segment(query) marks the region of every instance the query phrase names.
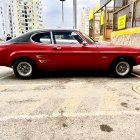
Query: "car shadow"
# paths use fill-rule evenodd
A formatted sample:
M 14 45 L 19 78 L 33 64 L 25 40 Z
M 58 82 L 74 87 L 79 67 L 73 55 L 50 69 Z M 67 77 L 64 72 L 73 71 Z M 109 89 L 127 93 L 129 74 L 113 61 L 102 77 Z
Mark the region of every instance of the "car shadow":
M 112 77 L 110 73 L 107 71 L 95 71 L 91 70 L 93 71 L 89 70 L 91 71 L 87 70 L 89 71 L 85 70 L 80 71 L 82 70 L 79 71 L 39 71 L 39 72 L 36 77 L 37 78 L 62 78 L 67 77 L 65 78 L 71 77 L 69 78 L 73 77 L 71 78 L 75 77 L 73 78 L 77 77 L 75 78 L 86 77 L 109 77 L 107 78 Z
M 73 71 L 38 71 L 34 78 L 30 79 L 24 79 L 27 80 L 31 80 L 35 79 L 33 80 L 40 79 L 50 79 L 65 78 L 100 78 L 98 79 L 102 78 L 115 79 L 113 78 L 118 79 L 125 79 L 123 78 L 119 78 L 115 77 L 110 73 L 108 72 L 110 71 L 103 71 L 87 70 L 79 70 L 75 71 L 71 70 Z M 4 79 L 7 80 L 18 80 L 18 79 L 14 74 L 12 75 L 7 77 L 3 79 L 4 81 Z M 129 78 L 136 77 L 133 75 L 131 75 Z M 22 80 L 24 80 L 23 78 Z

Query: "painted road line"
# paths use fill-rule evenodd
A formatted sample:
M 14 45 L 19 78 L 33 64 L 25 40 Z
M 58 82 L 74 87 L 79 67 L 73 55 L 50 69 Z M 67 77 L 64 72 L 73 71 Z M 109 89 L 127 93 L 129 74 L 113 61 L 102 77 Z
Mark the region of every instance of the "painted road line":
M 44 84 L 34 84 L 30 83 L 26 84 L 16 84 L 16 82 L 13 86 L 13 84 L 7 85 L 0 85 L 0 92 L 4 93 L 5 92 L 13 92 L 11 93 L 16 92 L 22 92 L 29 91 L 27 92 L 32 91 L 44 91 L 50 89 L 56 90 L 54 89 L 56 89 L 56 84 L 50 84 L 52 83 Z M 18 83 L 20 83 L 19 80 Z
M 61 113 L 65 112 L 69 112 L 74 113 L 77 109 L 81 103 L 84 98 L 94 91 L 93 89 L 88 89 L 88 92 L 87 89 L 82 88 L 80 89 L 70 89 L 70 95 L 74 97 L 68 98 L 54 111 L 54 114 L 57 114 L 59 112 L 63 112 Z
M 118 104 L 119 100 L 118 102 L 119 98 L 118 95 L 115 93 L 111 91 L 107 91 L 109 92 L 105 92 L 102 96 L 101 98 L 100 96 L 99 110 L 106 111 L 116 111 L 118 108 Z
M 15 120 L 21 120 L 36 119 L 34 120 L 49 118 L 65 117 L 87 117 L 102 116 L 112 116 L 131 115 L 129 116 L 136 115 L 140 115 L 140 112 L 138 111 L 99 111 L 99 112 L 83 113 L 64 113 L 63 115 L 59 114 L 48 115 L 44 114 L 40 115 L 23 115 L 9 116 L 5 116 L 0 118 L 1 123 L 2 121 Z
M 140 112 L 138 111 L 99 111 L 95 112 L 83 113 L 63 113 L 63 115 L 59 114 L 52 114 L 52 117 L 85 117 L 88 116 L 86 117 L 100 116 L 110 116 L 125 115 L 140 115 Z
M 132 89 L 135 95 L 139 100 L 140 98 L 140 84 L 138 85 L 136 85 L 132 86 Z
M 134 74 L 136 73 L 131 73 L 132 75 L 137 77 L 140 78 L 140 75 Z
M 33 84 L 31 80 L 31 84 L 30 81 L 29 83 L 27 79 L 27 83 L 25 80 L 26 84 L 24 83 L 20 83 L 20 80 L 18 80 L 17 83 L 13 84 L 8 84 L 4 85 L 6 84 L 2 84 L 1 83 L 0 88 L 4 86 L 5 87 L 15 87 L 19 86 L 17 87 L 21 86 L 25 86 L 25 87 L 30 85 L 31 86 L 55 86 L 57 83 L 58 82 L 54 83 L 56 82 L 51 83 L 48 81 L 43 81 L 47 83 L 43 84 L 45 83 L 38 84 L 34 83 Z M 113 83 L 125 84 L 126 82 L 127 84 L 130 83 L 130 84 L 134 82 L 135 81 L 130 80 L 132 81 L 128 80 L 130 81 L 117 81 L 113 80 L 115 81 L 110 81 L 111 85 Z M 92 84 L 96 83 L 97 85 L 97 81 L 92 81 Z M 140 81 L 137 81 L 137 84 L 140 84 Z M 109 81 L 104 81 L 105 83 Z M 74 88 L 76 87 L 72 88 L 70 89 L 76 89 Z M 91 88 L 91 87 L 92 86 L 88 87 Z

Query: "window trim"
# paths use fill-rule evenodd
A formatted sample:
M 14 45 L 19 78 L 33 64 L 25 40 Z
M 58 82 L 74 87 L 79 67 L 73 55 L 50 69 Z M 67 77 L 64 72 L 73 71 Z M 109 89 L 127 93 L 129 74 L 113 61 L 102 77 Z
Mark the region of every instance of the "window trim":
M 55 43 L 54 44 L 53 32 L 51 31 L 50 33 L 53 46 Z
M 37 44 L 52 45 L 53 45 L 52 37 L 51 36 L 51 32 L 49 30 L 48 33 L 50 33 L 51 44 L 41 43 L 37 42 L 32 39 L 34 36 L 42 33 L 47 33 L 45 32 L 38 32 L 31 35 L 30 40 L 32 43 Z
M 84 40 L 78 33 L 74 31 L 68 31 L 70 30 L 66 31 L 52 31 L 52 34 L 54 44 L 57 45 L 54 34 L 53 33 L 56 32 L 65 32 L 63 33 L 68 32 L 75 33 L 77 35 L 82 39 L 83 42 Z M 59 44 L 62 45 L 80 45 L 80 43 L 78 44 Z

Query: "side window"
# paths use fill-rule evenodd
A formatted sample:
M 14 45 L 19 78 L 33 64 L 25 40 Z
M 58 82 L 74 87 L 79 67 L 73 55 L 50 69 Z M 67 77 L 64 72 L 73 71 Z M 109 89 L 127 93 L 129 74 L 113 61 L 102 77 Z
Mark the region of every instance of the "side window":
M 83 41 L 81 37 L 74 32 L 69 31 L 67 32 L 53 32 L 53 34 L 54 40 L 56 44 L 81 44 Z
M 32 39 L 34 42 L 42 43 L 47 44 L 52 44 L 51 37 L 50 33 L 48 32 L 44 33 L 40 33 L 33 36 Z

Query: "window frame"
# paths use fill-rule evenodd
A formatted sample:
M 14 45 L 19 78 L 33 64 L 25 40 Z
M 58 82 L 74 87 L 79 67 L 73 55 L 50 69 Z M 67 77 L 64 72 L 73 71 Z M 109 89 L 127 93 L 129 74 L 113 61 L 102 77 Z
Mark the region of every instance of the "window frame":
M 63 33 L 69 32 L 74 33 L 79 36 L 82 41 L 84 41 L 84 40 L 77 32 L 73 31 L 66 30 L 68 31 L 52 31 L 52 37 L 54 42 L 52 42 L 56 45 L 58 45 L 58 43 L 56 43 L 56 41 L 54 33 L 57 33 L 62 32 L 60 33 L 65 32 Z M 83 43 L 81 43 L 77 40 L 75 39 L 79 44 L 67 44 L 69 43 L 63 44 L 59 44 L 62 45 L 79 45 Z
M 54 43 L 51 32 L 49 31 L 45 31 L 43 32 L 38 32 L 31 35 L 30 40 L 32 43 L 38 44 L 49 45 L 53 45 Z M 43 34 L 44 33 L 49 33 L 50 35 L 50 39 L 51 43 L 49 44 L 41 42 L 37 42 L 32 39 L 34 36 L 41 34 Z

